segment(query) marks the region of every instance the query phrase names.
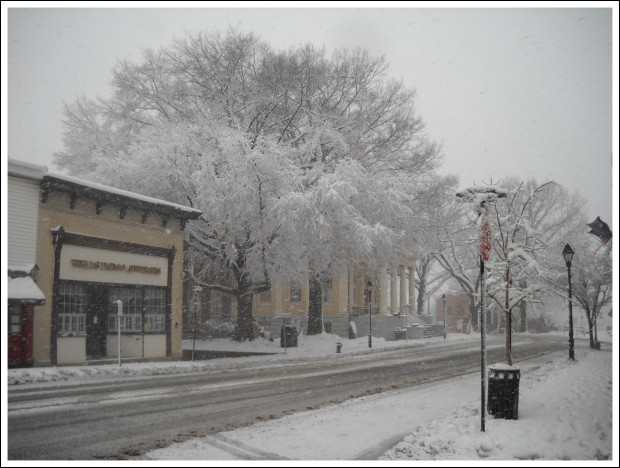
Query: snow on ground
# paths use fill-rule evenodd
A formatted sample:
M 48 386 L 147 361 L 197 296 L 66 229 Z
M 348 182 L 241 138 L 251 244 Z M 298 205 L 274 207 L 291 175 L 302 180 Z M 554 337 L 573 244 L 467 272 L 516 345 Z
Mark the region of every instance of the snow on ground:
M 339 404 L 294 414 L 231 431 L 191 440 L 146 453 L 144 460 L 166 460 L 166 467 L 176 460 L 183 464 L 195 460 L 218 460 L 220 465 L 236 460 L 288 460 L 283 467 L 305 460 L 375 460 L 373 464 L 395 464 L 417 460 L 451 463 L 474 460 L 477 466 L 489 461 L 508 461 L 520 464 L 552 461 L 582 466 L 589 461 L 598 466 L 618 466 L 617 437 L 613 438 L 612 428 L 617 428 L 617 378 L 612 370 L 617 363 L 617 349 L 612 349 L 611 338 L 601 338 L 601 350 L 591 350 L 585 338 L 576 337 L 575 361 L 568 360 L 568 350 L 515 364 L 521 371 L 518 420 L 505 420 L 486 415 L 486 432 L 480 432 L 480 371 L 450 380 L 358 398 Z M 372 358 L 373 354 L 387 347 L 405 346 L 404 342 L 389 342 L 373 337 L 373 349 L 369 351 L 367 338 L 344 340 L 334 335 L 323 334 L 315 337 L 299 336 L 299 346 L 285 350 L 275 341 L 259 340 L 241 345 L 225 340 L 197 341 L 195 349 L 248 350 L 278 353 L 274 355 L 187 362 L 134 363 L 100 366 L 78 366 L 8 370 L 8 383 L 14 385 L 38 382 L 162 374 L 224 368 L 267 365 L 286 365 L 306 356 L 319 356 L 323 359 Z M 406 345 L 432 347 L 443 343 L 442 337 L 417 341 L 410 340 Z M 479 335 L 448 335 L 448 341 L 471 340 L 473 345 L 479 342 Z M 342 354 L 335 354 L 337 341 L 342 343 Z M 192 341 L 184 341 L 184 349 L 192 349 Z
M 222 369 L 256 367 L 267 365 L 294 363 L 298 360 L 315 356 L 337 359 L 346 359 L 354 352 L 359 360 L 359 353 L 372 353 L 382 349 L 406 346 L 425 346 L 432 345 L 432 340 L 418 341 L 387 341 L 382 338 L 372 337 L 372 350 L 368 348 L 368 341 L 367 337 L 350 340 L 330 334 L 323 334 L 314 336 L 299 336 L 297 347 L 281 348 L 279 338 L 272 341 L 265 339 L 259 339 L 249 342 L 238 343 L 229 339 L 216 339 L 200 341 L 183 340 L 183 350 L 207 350 L 264 353 L 264 355 L 188 361 L 146 362 L 122 362 L 121 367 L 116 364 L 21 368 L 9 369 L 7 373 L 7 385 L 13 385 L 46 382 L 73 382 L 85 379 L 115 378 L 185 373 Z M 454 335 L 451 340 L 476 340 L 475 335 Z M 342 343 L 341 354 L 336 354 L 336 343 Z
M 566 352 L 559 352 L 517 365 L 522 370 L 518 420 L 495 419 L 486 415 L 486 432 L 481 432 L 479 372 L 447 381 L 355 399 L 341 404 L 301 413 L 200 439 L 196 439 L 149 452 L 145 458 L 153 460 L 237 460 L 261 458 L 299 460 L 440 460 L 518 460 L 613 460 L 618 451 L 612 452 L 612 352 L 610 343 L 600 351 L 590 350 L 586 340 L 577 340 L 576 362 L 570 361 Z

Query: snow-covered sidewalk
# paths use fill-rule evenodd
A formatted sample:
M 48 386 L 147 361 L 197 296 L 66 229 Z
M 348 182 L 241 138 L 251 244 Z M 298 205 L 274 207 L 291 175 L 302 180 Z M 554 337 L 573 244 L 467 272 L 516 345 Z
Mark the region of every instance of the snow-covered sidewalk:
M 577 337 L 575 351 L 576 361 L 569 360 L 567 350 L 516 363 L 521 370 L 518 420 L 502 420 L 486 416 L 486 432 L 480 432 L 480 371 L 461 377 L 408 389 L 400 389 L 350 400 L 341 404 L 296 413 L 231 431 L 190 440 L 146 453 L 142 458 L 146 460 L 166 460 L 166 466 L 178 462 L 218 460 L 220 465 L 235 462 L 225 460 L 274 460 L 269 465 L 289 466 L 311 460 L 374 460 L 373 464 L 394 464 L 398 461 L 432 460 L 454 463 L 458 460 L 475 460 L 478 466 L 486 460 L 508 460 L 521 463 L 527 460 L 575 460 L 575 466 L 583 466 L 585 461 L 596 461 L 596 466 L 618 466 L 617 437 L 612 438 L 613 429 L 617 429 L 617 348 L 613 348 L 611 338 L 602 342 L 601 351 L 589 349 L 587 338 Z M 324 334 L 311 337 L 300 337 L 299 346 L 285 350 L 276 342 L 261 340 L 241 344 L 225 340 L 213 340 L 196 343 L 196 349 L 212 349 L 266 352 L 277 354 L 187 362 L 126 363 L 122 365 L 53 367 L 49 368 L 8 369 L 5 384 L 34 386 L 106 379 L 133 378 L 140 376 L 197 372 L 235 368 L 294 365 L 309 357 L 324 360 L 328 366 L 330 359 L 367 360 L 383 349 L 405 346 L 423 346 L 431 354 L 434 347 L 465 341 L 479 347 L 479 337 L 475 335 L 448 335 L 448 339 L 411 340 L 407 343 L 374 339 L 372 351 L 367 348 L 367 339 L 343 340 L 335 335 Z M 502 345 L 503 337 L 490 335 L 487 344 Z M 342 354 L 336 354 L 336 344 L 342 340 Z M 183 349 L 191 349 L 192 342 L 184 342 Z
M 198 438 L 147 453 L 144 458 L 154 460 L 365 460 L 610 460 L 617 455 L 617 448 L 612 451 L 612 352 L 610 343 L 600 351 L 590 350 L 585 341 L 578 341 L 577 361 L 570 361 L 565 351 L 516 364 L 522 370 L 518 420 L 504 420 L 486 416 L 486 432 L 480 432 L 480 374 L 476 373 L 447 381 L 350 400 L 342 404 L 294 414 L 232 431 L 202 438 Z

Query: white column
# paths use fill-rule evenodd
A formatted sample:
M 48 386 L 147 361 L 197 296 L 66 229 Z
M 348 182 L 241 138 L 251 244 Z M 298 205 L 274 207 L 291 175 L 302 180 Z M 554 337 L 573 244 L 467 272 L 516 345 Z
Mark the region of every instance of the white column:
M 348 276 L 348 267 L 346 266 L 340 270 L 338 281 L 338 314 L 348 314 L 348 283 L 349 285 Z
M 409 286 L 409 300 L 410 308 L 409 313 L 416 313 L 416 307 L 415 290 L 416 292 L 415 283 L 415 267 L 410 265 L 409 270 L 409 279 L 410 277 Z
M 392 264 L 390 277 L 391 281 L 391 302 L 390 306 L 391 314 L 397 314 L 399 309 L 398 305 L 397 272 L 397 267 Z
M 388 292 L 388 288 L 387 286 L 388 282 L 387 267 L 386 265 L 382 265 L 379 270 L 379 286 L 377 290 L 379 294 L 379 304 L 380 308 L 379 313 L 381 315 L 387 315 Z
M 407 298 L 406 275 L 406 270 L 403 264 L 399 266 L 400 276 L 400 307 L 399 309 L 403 314 L 405 309 L 401 310 L 403 306 L 407 305 Z
M 352 311 L 352 307 L 356 305 L 355 303 L 354 292 L 354 283 L 355 279 L 354 274 L 354 267 L 350 265 L 348 272 L 349 279 L 348 283 L 349 295 L 348 293 L 349 298 L 348 303 L 348 312 L 351 313 Z

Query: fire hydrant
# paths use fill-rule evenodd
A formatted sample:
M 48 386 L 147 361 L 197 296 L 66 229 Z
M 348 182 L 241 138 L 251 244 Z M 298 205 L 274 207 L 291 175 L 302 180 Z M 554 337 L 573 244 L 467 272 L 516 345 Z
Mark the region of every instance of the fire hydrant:
M 336 353 L 341 353 L 341 351 L 342 343 L 338 342 L 337 344 L 336 342 L 337 350 L 336 348 Z

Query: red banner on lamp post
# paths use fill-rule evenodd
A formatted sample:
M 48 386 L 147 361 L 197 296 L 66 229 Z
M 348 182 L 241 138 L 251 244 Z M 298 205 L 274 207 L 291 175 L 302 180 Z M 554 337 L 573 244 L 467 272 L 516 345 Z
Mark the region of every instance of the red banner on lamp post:
M 488 261 L 490 252 L 492 245 L 492 237 L 490 224 L 488 219 L 484 218 L 481 225 L 479 237 L 480 255 L 484 261 Z

